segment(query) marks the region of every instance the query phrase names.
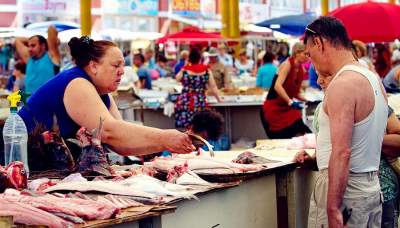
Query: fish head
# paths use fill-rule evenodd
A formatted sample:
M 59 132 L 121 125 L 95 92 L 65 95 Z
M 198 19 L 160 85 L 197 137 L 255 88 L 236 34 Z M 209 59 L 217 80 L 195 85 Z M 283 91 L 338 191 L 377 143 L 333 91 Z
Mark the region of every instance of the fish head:
M 23 189 L 27 187 L 27 173 L 26 171 L 23 163 L 19 161 L 14 161 L 8 165 L 6 169 L 7 175 L 7 179 L 9 186 L 17 189 Z

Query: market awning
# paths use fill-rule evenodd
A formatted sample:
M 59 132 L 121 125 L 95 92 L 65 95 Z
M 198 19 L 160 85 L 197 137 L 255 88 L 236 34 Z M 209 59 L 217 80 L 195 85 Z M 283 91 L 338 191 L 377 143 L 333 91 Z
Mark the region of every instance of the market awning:
M 351 38 L 354 39 L 360 40 L 367 43 L 372 42 L 390 42 L 400 38 L 400 28 L 399 24 L 400 20 L 400 6 L 395 4 L 376 2 L 369 1 L 364 3 L 353 4 L 339 8 L 331 12 L 330 15 L 340 19 L 344 24 Z
M 279 32 L 290 35 L 299 36 L 303 35 L 305 30 L 306 26 L 316 19 L 315 15 L 309 14 L 300 14 L 298 15 L 291 15 L 280 17 L 269 19 L 262 22 L 255 24 L 258 26 L 266 27 Z

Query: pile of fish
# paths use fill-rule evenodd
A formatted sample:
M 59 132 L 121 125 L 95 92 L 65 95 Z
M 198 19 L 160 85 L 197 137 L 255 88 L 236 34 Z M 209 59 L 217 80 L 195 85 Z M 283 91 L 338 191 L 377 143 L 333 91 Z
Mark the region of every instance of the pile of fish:
M 0 215 L 12 215 L 14 218 L 14 222 L 29 225 L 45 225 L 51 227 L 71 227 L 73 223 L 76 224 L 82 223 L 86 220 L 107 219 L 116 217 L 116 215 L 120 213 L 120 208 L 108 202 L 77 198 L 62 198 L 49 194 L 45 194 L 39 195 L 26 191 L 21 192 L 16 190 L 7 189 L 5 193 L 0 194 L 0 202 L 8 205 L 9 203 L 14 204 L 14 211 L 11 211 L 2 204 L 0 207 Z M 33 215 L 25 212 L 26 210 L 30 210 L 34 212 Z
M 197 156 L 191 154 L 186 155 L 179 155 L 168 157 L 159 157 L 155 159 L 151 162 L 144 164 L 147 166 L 153 167 L 166 173 L 170 172 L 172 170 L 176 170 L 176 167 L 183 167 L 187 166 L 187 169 L 192 171 L 197 174 L 217 175 L 230 174 L 234 174 L 259 171 L 266 167 L 262 165 L 256 164 L 240 164 L 211 157 L 203 155 Z
M 123 196 L 126 196 L 136 201 L 148 204 L 156 204 L 165 203 L 171 200 L 182 198 L 193 199 L 197 198 L 192 193 L 195 189 L 191 186 L 187 186 L 166 182 L 144 174 L 139 174 L 125 179 L 119 178 L 112 180 L 97 180 L 89 181 L 82 177 L 77 176 L 73 177 L 73 180 L 64 180 L 54 185 L 52 184 L 45 184 L 47 179 L 43 179 L 43 183 L 36 183 L 34 187 L 31 185 L 34 190 L 38 190 L 39 189 L 46 193 L 63 191 L 76 192 L 97 192 Z M 208 186 L 205 181 L 189 181 L 189 178 L 185 175 L 180 183 L 199 183 L 198 185 Z M 43 184 L 48 188 L 43 189 Z M 70 176 L 65 179 L 72 179 Z

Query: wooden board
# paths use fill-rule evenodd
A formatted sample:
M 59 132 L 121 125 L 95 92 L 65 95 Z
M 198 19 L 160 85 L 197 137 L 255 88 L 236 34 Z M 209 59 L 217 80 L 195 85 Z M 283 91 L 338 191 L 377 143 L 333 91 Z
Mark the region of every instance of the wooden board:
M 126 223 L 138 221 L 142 219 L 157 216 L 159 216 L 163 214 L 172 213 L 176 210 L 176 206 L 144 206 L 146 207 L 131 208 L 123 209 L 121 214 L 115 219 L 99 220 L 91 221 L 87 222 L 83 225 L 82 225 L 76 227 L 83 228 L 92 228 L 107 227 L 113 225 Z

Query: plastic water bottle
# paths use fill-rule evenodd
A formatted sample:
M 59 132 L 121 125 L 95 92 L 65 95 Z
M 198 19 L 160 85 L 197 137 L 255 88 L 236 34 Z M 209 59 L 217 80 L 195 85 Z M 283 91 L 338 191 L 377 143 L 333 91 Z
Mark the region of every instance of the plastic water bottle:
M 24 163 L 25 168 L 27 172 L 29 172 L 27 152 L 27 142 L 28 138 L 27 129 L 25 124 L 21 117 L 17 113 L 17 105 L 21 98 L 22 97 L 16 92 L 10 95 L 6 98 L 10 101 L 10 115 L 7 119 L 4 126 L 3 131 L 4 148 L 5 160 L 5 165 L 7 165 L 13 161 L 20 161 Z

